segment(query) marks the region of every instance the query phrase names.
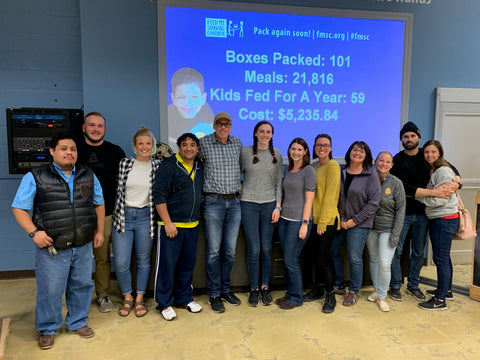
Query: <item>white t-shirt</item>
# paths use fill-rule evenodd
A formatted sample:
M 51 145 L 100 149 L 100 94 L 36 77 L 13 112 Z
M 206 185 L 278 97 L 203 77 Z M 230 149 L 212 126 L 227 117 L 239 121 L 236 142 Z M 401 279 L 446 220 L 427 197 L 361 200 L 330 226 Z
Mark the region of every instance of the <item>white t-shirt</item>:
M 149 205 L 150 180 L 151 166 L 151 161 L 141 161 L 135 160 L 126 182 L 125 195 L 125 206 L 138 208 L 142 208 Z

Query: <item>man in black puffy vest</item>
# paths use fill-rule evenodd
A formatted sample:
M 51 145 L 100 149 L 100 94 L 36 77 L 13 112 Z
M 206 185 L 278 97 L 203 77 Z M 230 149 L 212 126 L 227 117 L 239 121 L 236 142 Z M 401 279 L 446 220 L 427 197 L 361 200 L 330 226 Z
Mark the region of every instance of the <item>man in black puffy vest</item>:
M 54 337 L 62 325 L 62 299 L 64 292 L 68 310 L 65 320 L 67 330 L 78 333 L 82 338 L 91 338 L 95 333 L 86 323 L 93 289 L 92 268 L 93 247 L 101 246 L 103 239 L 105 209 L 101 186 L 90 168 L 77 164 L 77 148 L 74 139 L 68 134 L 53 137 L 49 151 L 53 160 L 48 164 L 32 170 L 23 177 L 12 205 L 14 215 L 18 223 L 28 234 L 35 244 L 37 293 L 36 302 L 36 328 L 40 333 L 39 345 L 41 349 L 50 349 L 54 343 Z M 30 216 L 31 209 L 34 213 Z

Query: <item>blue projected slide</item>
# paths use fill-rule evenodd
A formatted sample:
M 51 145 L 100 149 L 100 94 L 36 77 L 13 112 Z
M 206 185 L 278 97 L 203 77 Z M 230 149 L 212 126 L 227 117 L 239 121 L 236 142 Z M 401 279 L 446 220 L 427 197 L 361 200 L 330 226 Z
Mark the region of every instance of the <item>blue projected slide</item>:
M 398 137 L 401 121 L 402 87 L 405 21 L 395 20 L 354 18 L 174 7 L 166 6 L 165 11 L 166 67 L 169 137 L 172 142 L 183 132 L 193 131 L 202 136 L 213 132 L 211 125 L 215 113 L 222 111 L 230 113 L 233 118 L 232 134 L 240 137 L 245 145 L 252 144 L 253 127 L 260 120 L 269 120 L 275 128 L 274 143 L 285 157 L 288 145 L 294 137 L 303 137 L 311 147 L 316 134 L 327 133 L 332 136 L 334 157 L 343 157 L 349 145 L 356 140 L 364 140 L 369 144 L 375 156 L 380 150 L 398 151 Z

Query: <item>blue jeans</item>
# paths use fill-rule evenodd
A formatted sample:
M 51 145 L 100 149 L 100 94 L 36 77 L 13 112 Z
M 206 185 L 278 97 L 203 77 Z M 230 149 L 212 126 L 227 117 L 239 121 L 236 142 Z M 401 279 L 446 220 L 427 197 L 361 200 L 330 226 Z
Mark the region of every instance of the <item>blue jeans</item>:
M 403 226 L 393 260 L 392 260 L 390 288 L 395 289 L 400 289 L 403 280 L 400 261 L 406 236 L 411 228 L 411 247 L 409 260 L 408 277 L 408 282 L 407 287 L 413 289 L 419 289 L 419 278 L 421 269 L 423 266 L 425 249 L 427 242 L 428 223 L 425 214 L 406 214 Z
M 47 248 L 40 248 L 36 246 L 35 257 L 36 261 L 35 266 L 37 289 L 35 327 L 43 335 L 52 335 L 57 333 L 63 322 L 62 313 L 62 299 L 64 292 L 68 311 L 65 318 L 65 324 L 68 330 L 74 331 L 87 325 L 88 312 L 94 287 L 92 279 L 92 261 L 93 253 L 91 242 L 83 246 L 57 251 L 56 257 L 51 256 Z
M 346 241 L 349 261 L 350 265 L 350 281 L 349 290 L 354 292 L 358 295 L 362 283 L 363 273 L 363 252 L 367 237 L 370 231 L 370 228 L 366 228 L 356 226 L 347 230 L 341 229 L 337 234 L 334 240 L 335 246 L 332 243 L 332 252 L 338 249 L 339 250 L 342 244 Z M 341 274 L 336 272 L 339 268 L 339 261 L 341 265 L 341 260 L 338 251 L 334 260 L 336 278 Z M 343 266 L 342 268 L 342 280 L 343 278 Z
M 145 294 L 148 283 L 150 273 L 151 255 L 153 240 L 150 236 L 150 209 L 148 206 L 141 208 L 125 207 L 125 224 L 124 235 L 114 230 L 112 232 L 112 242 L 117 279 L 123 295 L 127 295 L 132 293 L 132 277 L 130 269 L 132 252 L 133 246 L 135 246 L 135 250 L 137 265 L 137 294 Z
M 390 236 L 390 232 L 380 232 L 372 229 L 367 238 L 367 244 L 369 255 L 369 259 L 371 279 L 374 287 L 377 292 L 378 298 L 385 299 L 387 294 L 391 276 L 391 263 L 395 252 L 395 248 L 390 247 L 389 240 Z
M 206 243 L 206 279 L 207 295 L 211 298 L 230 291 L 230 274 L 234 263 L 236 246 L 241 219 L 240 197 L 225 200 L 215 196 L 207 195 L 204 198 L 203 207 L 204 227 Z
M 199 230 L 199 226 L 192 228 L 177 228 L 178 232 L 177 236 L 173 238 L 168 238 L 163 225 L 159 230 L 157 248 L 156 282 L 155 289 L 155 300 L 158 304 L 157 309 L 161 311 L 174 303 L 179 306 L 184 307 L 193 300 L 193 290 L 192 281 L 196 258 L 197 241 Z
M 255 290 L 259 288 L 259 258 L 261 253 L 262 275 L 261 284 L 268 286 L 271 272 L 272 254 L 272 238 L 275 226 L 272 222 L 272 214 L 275 207 L 275 201 L 261 204 L 245 201 L 241 201 L 241 208 L 242 222 L 247 245 L 247 264 L 250 281 L 251 289 Z
M 429 220 L 429 230 L 433 253 L 433 260 L 437 269 L 437 299 L 445 300 L 447 291 L 451 289 L 453 270 L 450 254 L 453 236 L 458 228 L 459 220 L 458 218 L 452 219 L 437 218 Z
M 278 225 L 278 230 L 279 238 L 283 251 L 286 273 L 286 283 L 287 287 L 286 298 L 290 303 L 297 305 L 303 305 L 303 283 L 301 269 L 299 263 L 299 257 L 306 241 L 308 239 L 311 228 L 311 222 L 308 226 L 308 230 L 305 239 L 299 239 L 299 232 L 302 222 L 300 221 L 290 221 L 280 218 Z

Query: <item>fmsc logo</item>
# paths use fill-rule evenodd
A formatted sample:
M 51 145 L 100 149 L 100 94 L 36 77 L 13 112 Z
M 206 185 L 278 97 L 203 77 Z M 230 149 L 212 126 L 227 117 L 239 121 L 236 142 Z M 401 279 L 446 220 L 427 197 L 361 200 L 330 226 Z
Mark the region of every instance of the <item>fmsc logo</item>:
M 225 19 L 213 18 L 205 18 L 205 33 L 206 37 L 213 37 L 222 38 L 233 37 L 237 37 L 244 38 L 244 28 L 243 30 L 244 22 L 240 21 L 237 23 L 233 23 L 233 21 Z

